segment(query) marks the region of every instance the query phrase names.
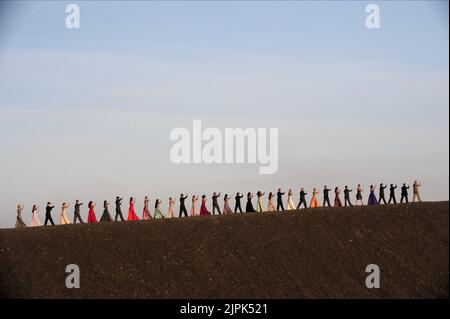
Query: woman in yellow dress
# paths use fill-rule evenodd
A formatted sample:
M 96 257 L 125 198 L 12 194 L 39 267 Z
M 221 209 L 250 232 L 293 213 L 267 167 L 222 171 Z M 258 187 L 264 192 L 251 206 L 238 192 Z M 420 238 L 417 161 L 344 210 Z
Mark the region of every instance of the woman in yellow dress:
M 318 198 L 319 191 L 315 188 L 313 190 L 313 195 L 310 203 L 310 207 L 313 208 L 320 207 L 320 204 Z
M 265 194 L 264 192 L 258 191 L 257 194 L 258 199 L 257 202 L 257 207 L 256 211 L 259 212 L 264 212 L 265 210 L 265 208 L 263 202 L 263 197 Z
M 287 210 L 295 210 L 296 208 L 292 198 L 293 194 L 293 193 L 292 189 L 289 189 L 288 193 L 288 197 Z
M 61 220 L 60 224 L 64 225 L 65 224 L 71 224 L 71 222 L 68 217 L 67 215 L 67 211 L 69 206 L 67 203 L 63 203 L 62 205 Z

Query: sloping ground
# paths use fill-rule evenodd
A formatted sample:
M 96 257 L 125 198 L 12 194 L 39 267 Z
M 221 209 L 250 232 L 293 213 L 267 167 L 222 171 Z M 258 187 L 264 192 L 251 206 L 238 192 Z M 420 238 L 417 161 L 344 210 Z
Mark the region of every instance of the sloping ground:
M 267 298 L 448 298 L 449 272 L 449 211 L 448 202 L 429 203 L 368 207 L 310 209 L 279 213 L 258 213 L 165 220 L 108 223 L 31 228 L 15 230 L 0 230 L 0 296 L 11 298 Z M 365 285 L 367 264 L 377 264 L 381 271 L 381 289 L 367 289 Z M 67 264 L 76 264 L 80 267 L 81 289 L 67 289 L 65 285 Z

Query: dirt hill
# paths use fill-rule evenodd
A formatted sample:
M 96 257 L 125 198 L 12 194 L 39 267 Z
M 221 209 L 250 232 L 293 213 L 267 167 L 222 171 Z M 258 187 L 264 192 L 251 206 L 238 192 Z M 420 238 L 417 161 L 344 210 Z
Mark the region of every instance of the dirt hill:
M 102 223 L 91 225 L 76 225 L 0 230 L 0 296 L 6 298 L 263 298 L 448 298 L 449 272 L 449 211 L 448 202 L 429 203 L 368 207 L 307 209 L 280 213 L 258 213 L 132 222 Z M 80 266 L 81 289 L 67 289 L 65 285 L 66 276 L 65 269 L 67 264 L 76 264 Z M 381 271 L 381 289 L 367 289 L 365 285 L 367 264 L 377 264 Z

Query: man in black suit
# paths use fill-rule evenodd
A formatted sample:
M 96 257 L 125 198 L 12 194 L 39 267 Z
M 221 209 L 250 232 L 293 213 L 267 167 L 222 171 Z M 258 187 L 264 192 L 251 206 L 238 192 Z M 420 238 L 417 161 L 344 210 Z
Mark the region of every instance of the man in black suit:
M 48 221 L 49 222 L 53 225 L 55 225 L 51 215 L 51 213 L 52 209 L 56 206 L 52 206 L 51 203 L 52 202 L 47 202 L 46 211 L 46 216 L 44 225 L 47 225 Z
M 388 202 L 390 205 L 392 200 L 395 205 L 397 203 L 395 194 L 395 190 L 397 187 L 397 185 L 394 186 L 394 184 L 390 184 L 390 197 Z
M 184 196 L 184 194 L 181 194 L 180 197 L 180 205 L 179 216 L 181 219 L 183 213 L 185 217 L 188 217 L 187 210 L 185 206 L 185 200 L 188 196 L 189 195 Z
M 379 203 L 380 205 L 382 201 L 385 204 L 387 204 L 385 198 L 385 193 L 384 191 L 387 187 L 387 185 L 384 185 L 382 182 L 379 187 Z
M 79 200 L 76 200 L 74 208 L 74 219 L 73 224 L 76 224 L 77 220 L 81 223 L 83 224 L 84 222 L 81 217 L 80 211 L 80 207 L 84 204 L 82 203 L 80 203 Z
M 235 204 L 234 213 L 237 213 L 238 209 L 240 213 L 242 213 L 241 202 L 240 200 L 243 198 L 243 195 L 242 195 L 238 192 L 235 197 Z
M 212 198 L 213 204 L 212 202 L 213 210 L 213 215 L 215 215 L 215 210 L 217 209 L 219 215 L 221 215 L 220 207 L 219 206 L 217 198 L 218 199 L 219 196 L 220 198 L 220 191 L 217 195 L 216 192 L 214 192 Z
M 301 209 L 300 208 L 303 203 L 305 209 L 306 207 L 307 209 L 307 204 L 306 199 L 307 191 L 306 193 L 304 189 L 302 186 L 300 193 L 300 199 L 298 204 L 297 209 Z
M 116 196 L 115 205 L 115 210 L 116 212 L 115 217 L 115 221 L 117 221 L 120 216 L 121 221 L 124 221 L 124 217 L 123 217 L 121 209 L 121 205 L 123 198 Z
M 352 192 L 352 190 L 348 188 L 348 186 L 346 185 L 343 192 L 344 192 L 344 204 L 346 208 L 348 203 L 349 206 L 353 206 L 353 205 L 350 200 L 350 192 Z
M 277 211 L 280 211 L 280 207 L 283 212 L 284 210 L 283 202 L 282 200 L 282 196 L 286 193 L 282 192 L 281 193 L 281 188 L 279 188 L 277 194 Z
M 325 184 L 323 191 L 323 207 L 327 206 L 325 205 L 327 204 L 330 208 L 331 206 L 329 196 L 329 192 L 331 191 L 331 187 L 330 190 Z
M 406 186 L 406 183 L 403 183 L 403 186 L 401 188 L 401 198 L 400 203 L 404 203 L 403 202 L 404 199 L 407 204 L 408 202 L 408 192 L 409 186 Z

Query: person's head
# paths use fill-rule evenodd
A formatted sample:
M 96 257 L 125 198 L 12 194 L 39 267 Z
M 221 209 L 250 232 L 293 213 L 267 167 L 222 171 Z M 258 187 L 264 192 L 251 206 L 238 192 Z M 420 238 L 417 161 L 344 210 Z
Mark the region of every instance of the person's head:
M 348 189 L 348 185 L 347 186 L 346 184 L 345 189 Z
M 131 197 L 130 198 L 129 202 L 131 203 L 134 199 L 135 198 Z
M 148 196 L 146 196 L 145 195 L 144 200 L 148 200 Z
M 278 188 L 278 192 L 281 192 L 281 188 Z
M 20 209 L 21 207 L 20 203 L 18 206 L 17 204 L 17 209 Z
M 370 185 L 370 188 L 374 188 L 374 185 Z
M 206 197 L 203 193 L 202 198 L 203 199 L 207 198 Z
M 391 184 L 389 185 L 392 187 L 395 185 Z
M 104 206 L 106 206 L 108 204 L 106 199 L 105 201 L 104 199 Z
M 335 187 L 335 192 L 339 191 L 338 190 L 338 187 Z
M 380 187 L 381 187 L 385 184 L 382 183 L 380 183 Z
M 171 197 L 169 197 L 169 201 L 172 201 L 174 199 Z
M 47 202 L 47 206 L 51 206 L 51 202 Z
M 180 193 L 180 197 L 184 197 L 184 196 L 183 192 L 181 195 Z
M 249 198 L 251 196 L 251 192 L 248 192 L 247 195 Z
M 403 183 L 403 186 L 406 186 L 406 183 Z
M 91 201 L 89 201 L 88 206 L 88 208 L 91 208 L 93 206 L 93 202 Z
M 216 192 L 213 192 L 213 196 L 216 196 Z
M 418 184 L 418 181 L 416 180 L 415 179 L 414 184 Z
M 327 189 L 328 188 L 327 185 L 324 185 L 324 189 Z
M 304 191 L 304 187 L 301 187 L 301 191 L 303 192 Z
M 32 211 L 36 210 L 37 206 L 35 203 L 32 208 Z M 19 204 L 19 206 L 20 206 L 20 205 Z
M 358 184 L 358 187 L 361 187 L 361 184 Z
M 238 191 L 237 196 L 240 196 L 240 192 L 239 193 Z

